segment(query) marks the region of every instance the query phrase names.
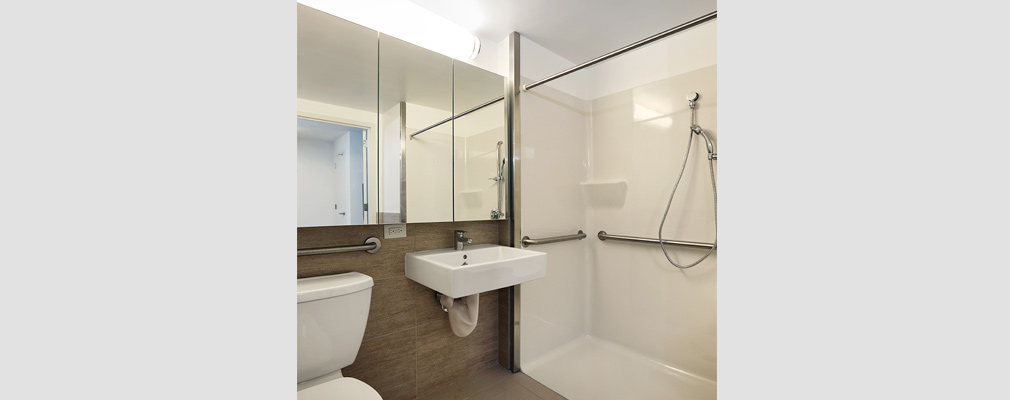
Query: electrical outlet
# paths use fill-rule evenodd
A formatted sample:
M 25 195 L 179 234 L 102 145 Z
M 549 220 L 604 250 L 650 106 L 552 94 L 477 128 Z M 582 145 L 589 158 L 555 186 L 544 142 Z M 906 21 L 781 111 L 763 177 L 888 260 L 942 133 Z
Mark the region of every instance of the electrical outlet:
M 384 225 L 384 239 L 398 238 L 402 238 L 406 237 L 406 224 L 397 224 L 393 225 Z

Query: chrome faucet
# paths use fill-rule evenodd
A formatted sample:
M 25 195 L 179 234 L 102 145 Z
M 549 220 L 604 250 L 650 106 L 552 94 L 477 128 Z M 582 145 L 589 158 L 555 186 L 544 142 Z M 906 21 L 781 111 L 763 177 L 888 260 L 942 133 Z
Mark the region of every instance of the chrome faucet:
M 454 234 L 455 238 L 455 250 L 463 250 L 464 246 L 464 243 L 468 244 L 472 243 L 472 238 L 467 238 L 463 236 L 466 232 L 462 230 L 455 230 Z

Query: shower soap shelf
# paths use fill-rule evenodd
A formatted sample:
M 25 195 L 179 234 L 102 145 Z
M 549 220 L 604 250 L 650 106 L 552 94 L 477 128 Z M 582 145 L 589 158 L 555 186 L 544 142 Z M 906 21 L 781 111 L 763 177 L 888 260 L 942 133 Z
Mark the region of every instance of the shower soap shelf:
M 459 198 L 466 207 L 474 208 L 478 208 L 482 206 L 482 202 L 483 192 L 479 190 L 468 190 L 459 192 Z
M 580 183 L 586 202 L 588 206 L 616 207 L 620 207 L 624 205 L 627 191 L 627 183 L 623 180 L 617 181 L 600 181 L 584 182 Z

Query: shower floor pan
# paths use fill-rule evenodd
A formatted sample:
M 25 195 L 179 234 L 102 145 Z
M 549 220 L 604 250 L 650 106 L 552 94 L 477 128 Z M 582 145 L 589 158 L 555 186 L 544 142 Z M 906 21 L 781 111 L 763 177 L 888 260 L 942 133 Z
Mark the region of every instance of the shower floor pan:
M 525 363 L 522 369 L 527 375 L 570 400 L 611 400 L 615 399 L 658 400 L 716 400 L 716 382 L 671 368 L 637 354 L 621 346 L 605 340 L 587 336 L 572 341 L 529 363 Z

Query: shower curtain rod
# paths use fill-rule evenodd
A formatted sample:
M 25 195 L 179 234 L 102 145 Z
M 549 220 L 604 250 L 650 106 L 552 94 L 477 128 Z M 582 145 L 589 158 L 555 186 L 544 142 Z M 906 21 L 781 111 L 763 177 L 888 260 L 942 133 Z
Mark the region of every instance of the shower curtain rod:
M 480 105 L 463 112 L 455 116 L 446 119 L 436 123 L 432 125 L 422 129 L 410 135 L 410 139 L 413 139 L 413 137 L 433 128 L 440 125 L 478 110 L 491 105 L 500 101 L 504 100 L 504 96 L 503 96 Z
M 553 75 L 536 82 L 529 84 L 522 85 L 522 91 L 527 91 L 535 87 L 567 75 L 582 69 L 588 67 L 659 40 L 717 18 L 717 11 L 713 11 L 709 13 L 677 26 L 619 49 Z

